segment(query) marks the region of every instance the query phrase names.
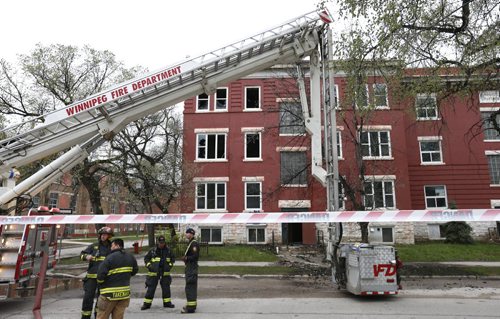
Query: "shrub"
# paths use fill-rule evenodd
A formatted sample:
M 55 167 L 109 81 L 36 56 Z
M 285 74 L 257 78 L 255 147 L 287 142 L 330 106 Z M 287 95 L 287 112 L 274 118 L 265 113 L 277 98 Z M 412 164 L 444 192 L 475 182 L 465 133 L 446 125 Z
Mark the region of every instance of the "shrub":
M 445 224 L 445 231 L 446 243 L 465 244 L 472 244 L 473 240 L 471 236 L 472 227 L 465 222 L 449 222 Z

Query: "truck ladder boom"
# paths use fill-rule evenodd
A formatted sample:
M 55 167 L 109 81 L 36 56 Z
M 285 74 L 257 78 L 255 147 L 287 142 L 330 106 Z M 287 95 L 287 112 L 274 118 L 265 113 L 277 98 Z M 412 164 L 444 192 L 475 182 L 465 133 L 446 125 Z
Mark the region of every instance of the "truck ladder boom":
M 211 93 L 221 84 L 267 68 L 275 64 L 295 62 L 310 54 L 319 44 L 325 25 L 321 16 L 325 14 L 314 11 L 289 21 L 276 27 L 195 58 L 189 59 L 165 68 L 117 85 L 86 99 L 36 118 L 30 121 L 15 125 L 1 131 L 7 138 L 0 142 L 0 174 L 8 171 L 11 167 L 24 165 L 84 142 L 99 134 L 107 139 L 111 138 L 129 123 L 201 93 Z M 19 133 L 24 127 L 34 127 L 26 132 Z

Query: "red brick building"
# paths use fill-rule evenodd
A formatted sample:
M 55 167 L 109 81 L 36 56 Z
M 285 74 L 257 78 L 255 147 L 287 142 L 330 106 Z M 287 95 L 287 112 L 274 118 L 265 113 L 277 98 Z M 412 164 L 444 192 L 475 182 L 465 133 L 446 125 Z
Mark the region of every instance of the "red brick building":
M 454 206 L 458 208 L 487 208 L 500 205 L 500 136 L 490 129 L 484 134 L 474 126 L 491 111 L 500 109 L 498 91 L 479 92 L 467 97 L 454 96 L 442 99 L 431 92 L 403 99 L 396 99 L 390 87 L 379 78 L 368 78 L 364 106 L 372 108 L 370 115 L 364 119 L 362 133 L 358 134 L 352 113 L 345 103 L 347 86 L 345 78 L 337 74 L 335 79 L 340 105 L 337 123 L 340 175 L 354 180 L 360 175 L 354 164 L 355 139 L 358 139 L 366 167 L 363 203 L 369 209 L 439 209 Z M 295 82 L 284 69 L 274 68 L 221 86 L 211 95 L 202 94 L 185 102 L 184 117 L 184 156 L 186 163 L 196 166 L 193 191 L 183 195 L 183 212 L 236 212 L 323 211 L 326 206 L 326 196 L 324 187 L 310 176 L 310 139 L 304 128 L 302 111 Z M 198 225 L 203 239 L 213 243 L 229 242 L 244 243 L 314 243 L 325 229 L 324 225 L 306 224 L 256 225 Z M 372 241 L 396 242 L 413 242 L 415 238 L 440 238 L 439 224 L 431 225 L 391 225 L 372 230 Z M 476 236 L 486 233 L 496 223 L 488 223 L 476 226 Z M 341 206 L 352 210 L 352 204 L 345 200 Z

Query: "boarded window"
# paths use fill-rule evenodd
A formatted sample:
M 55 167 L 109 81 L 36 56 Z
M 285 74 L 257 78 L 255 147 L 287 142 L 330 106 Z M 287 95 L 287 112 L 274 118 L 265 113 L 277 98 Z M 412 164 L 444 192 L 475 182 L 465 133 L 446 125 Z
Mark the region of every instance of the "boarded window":
M 282 185 L 303 185 L 307 184 L 307 169 L 306 152 L 281 152 L 281 176 L 280 180 Z

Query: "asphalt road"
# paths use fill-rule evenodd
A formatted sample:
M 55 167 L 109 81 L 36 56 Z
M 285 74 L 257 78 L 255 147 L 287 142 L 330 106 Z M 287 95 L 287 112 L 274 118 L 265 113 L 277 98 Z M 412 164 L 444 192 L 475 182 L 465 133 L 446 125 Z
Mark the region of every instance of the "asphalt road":
M 239 319 L 256 318 L 261 319 L 274 318 L 386 318 L 499 318 L 500 280 L 452 279 L 417 279 L 404 282 L 405 288 L 398 296 L 378 297 L 360 297 L 338 290 L 330 284 L 328 280 L 305 278 L 291 278 L 287 279 L 247 277 L 243 278 L 212 277 L 199 279 L 199 312 L 191 318 L 224 318 Z M 184 303 L 184 278 L 174 278 L 172 286 L 172 296 L 176 309 L 165 309 L 161 307 L 159 287 L 151 309 L 147 311 L 140 311 L 144 291 L 144 277 L 134 277 L 132 283 L 133 297 L 125 318 L 138 318 L 145 319 L 162 317 L 175 318 L 186 318 L 178 312 Z M 82 293 L 80 288 L 65 290 L 62 285 L 56 292 L 44 295 L 42 313 L 44 319 L 79 319 Z M 0 302 L 0 319 L 32 319 L 33 297 L 22 300 Z

